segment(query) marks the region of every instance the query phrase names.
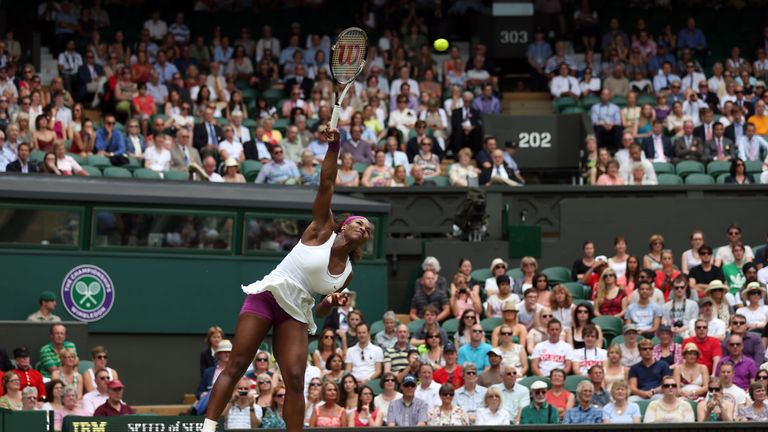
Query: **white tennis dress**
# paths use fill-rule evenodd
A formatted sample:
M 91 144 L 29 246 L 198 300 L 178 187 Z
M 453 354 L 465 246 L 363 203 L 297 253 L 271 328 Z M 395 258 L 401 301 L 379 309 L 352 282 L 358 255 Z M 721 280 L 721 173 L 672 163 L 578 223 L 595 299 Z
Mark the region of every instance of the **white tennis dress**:
M 324 244 L 316 246 L 308 246 L 300 241 L 272 272 L 267 275 L 263 279 L 246 286 L 242 286 L 242 290 L 248 294 L 256 294 L 266 291 L 270 291 L 281 308 L 293 318 L 308 325 L 309 334 L 315 334 L 316 326 L 313 318 L 314 296 L 319 294 L 324 296 L 335 292 L 341 288 L 352 271 L 352 266 L 348 257 L 343 273 L 339 275 L 331 275 L 328 269 L 331 249 L 337 235 L 334 231 Z

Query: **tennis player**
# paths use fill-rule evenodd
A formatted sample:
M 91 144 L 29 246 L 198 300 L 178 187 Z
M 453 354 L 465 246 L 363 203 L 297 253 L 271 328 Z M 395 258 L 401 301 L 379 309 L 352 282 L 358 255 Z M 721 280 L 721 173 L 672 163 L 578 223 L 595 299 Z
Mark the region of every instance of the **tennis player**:
M 273 271 L 261 280 L 241 288 L 248 294 L 240 312 L 229 363 L 216 380 L 212 390 L 202 432 L 215 432 L 217 421 L 233 392 L 234 387 L 243 375 L 268 331 L 272 328 L 274 351 L 286 389 L 286 397 L 283 415 L 287 431 L 296 432 L 302 429 L 305 412 L 304 387 L 303 383 L 308 354 L 308 333 L 314 334 L 316 328 L 312 312 L 315 294 L 325 296 L 316 311 L 318 316 L 326 316 L 335 307 L 345 305 L 349 298 L 341 291 L 349 285 L 353 275 L 351 263 L 362 257 L 365 244 L 370 238 L 373 227 L 365 217 L 351 216 L 336 225 L 330 207 L 336 178 L 339 147 L 339 131 L 327 125 L 321 132 L 329 141 L 329 148 L 323 160 L 320 183 L 312 208 L 313 220 L 302 235 L 301 240 Z

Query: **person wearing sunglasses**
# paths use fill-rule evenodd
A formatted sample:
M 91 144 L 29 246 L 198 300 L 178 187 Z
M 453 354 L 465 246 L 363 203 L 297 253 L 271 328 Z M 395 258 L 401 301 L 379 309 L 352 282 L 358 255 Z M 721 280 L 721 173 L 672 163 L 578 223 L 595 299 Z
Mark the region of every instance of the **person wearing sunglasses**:
M 402 398 L 392 401 L 389 408 L 387 416 L 387 426 L 409 427 L 420 426 L 426 426 L 428 418 L 429 405 L 421 399 L 415 397 L 417 382 L 416 377 L 412 375 L 406 375 L 401 383 Z
M 105 403 L 109 397 L 107 385 L 110 381 L 108 372 L 104 369 L 100 369 L 95 372 L 96 384 L 96 389 L 84 395 L 83 396 L 81 404 L 83 411 L 88 414 L 84 415 L 92 416 L 96 409 L 97 408 Z M 66 390 L 63 396 L 63 401 L 66 407 Z M 74 387 L 70 387 L 75 391 L 75 399 L 77 396 L 77 391 Z
M 766 387 L 766 382 L 768 382 L 768 374 L 764 374 L 764 378 L 752 383 L 750 386 L 749 391 L 750 397 L 753 402 L 752 404 L 745 407 L 739 407 L 736 419 L 738 421 L 757 421 L 764 422 L 768 421 L 768 408 L 765 401 L 767 396 Z
M 662 394 L 663 377 L 673 374 L 668 364 L 662 360 L 654 361 L 653 354 L 654 343 L 649 339 L 643 339 L 638 344 L 641 359 L 640 362 L 630 367 L 629 374 L 629 382 L 631 393 L 630 401 L 659 399 Z
M 439 396 L 441 401 L 440 405 L 433 408 L 428 414 L 428 419 L 427 424 L 430 426 L 470 426 L 469 418 L 462 408 L 453 405 L 455 391 L 453 387 L 450 383 L 444 383 L 439 390 Z
M 705 292 L 709 283 L 715 280 L 723 281 L 724 277 L 721 267 L 714 264 L 713 250 L 712 247 L 706 244 L 702 244 L 698 252 L 701 263 L 691 268 L 688 275 L 689 279 L 689 285 L 698 292 L 698 297 L 701 298 L 705 296 Z
M 478 385 L 478 374 L 477 367 L 471 362 L 466 362 L 462 368 L 463 381 L 464 385 L 455 391 L 455 404 L 463 409 L 469 417 L 470 421 L 474 424 L 477 419 L 477 412 L 484 404 L 484 397 L 488 388 Z
M 728 243 L 718 248 L 715 257 L 715 265 L 719 267 L 734 261 L 733 248 L 737 243 L 742 241 L 742 229 L 739 225 L 734 223 L 729 226 L 726 232 L 727 234 Z M 752 261 L 754 258 L 754 254 L 752 248 L 746 244 L 744 247 L 744 254 L 746 261 Z
M 557 319 L 552 319 L 547 325 L 548 340 L 544 340 L 536 345 L 531 355 L 532 358 L 531 369 L 534 375 L 539 376 L 548 376 L 553 369 L 562 369 L 567 375 L 571 370 L 572 365 L 569 357 L 572 347 L 566 342 L 561 340 L 561 324 Z
M 703 400 L 699 401 L 697 408 L 697 417 L 699 422 L 728 422 L 733 421 L 734 413 L 734 407 L 733 402 L 723 397 L 723 390 L 719 379 L 713 379 L 709 384 L 707 394 Z
M 736 334 L 732 334 L 726 339 L 728 348 L 728 354 L 722 357 L 715 369 L 715 375 L 720 377 L 720 370 L 722 365 L 730 362 L 733 366 L 733 383 L 746 392 L 752 379 L 757 374 L 758 366 L 753 359 L 747 356 L 744 352 L 744 338 L 740 335 Z M 744 319 L 736 315 L 733 320 Z
M 237 429 L 254 429 L 260 427 L 261 424 L 262 410 L 255 402 L 254 394 L 250 393 L 250 380 L 244 376 L 238 382 L 233 395 L 232 399 L 224 409 L 223 415 L 226 419 L 226 427 L 228 430 Z
M 765 288 L 761 286 L 759 282 L 755 281 L 749 283 L 741 292 L 741 296 L 744 301 L 744 306 L 736 310 L 737 314 L 746 317 L 747 324 L 745 326 L 747 330 L 751 330 L 762 331 L 766 326 L 768 319 L 768 307 L 764 302 L 766 296 L 766 292 Z M 731 279 L 744 282 L 744 277 L 739 268 L 738 275 Z M 726 268 L 733 265 L 729 263 Z
M 663 396 L 661 398 L 651 401 L 647 408 L 644 418 L 644 423 L 691 423 L 695 422 L 695 417 L 693 409 L 686 399 L 678 398 L 677 384 L 672 376 L 665 376 L 662 381 L 660 388 Z
M 398 380 L 396 375 L 391 372 L 386 372 L 382 374 L 380 382 L 381 393 L 374 398 L 374 404 L 381 414 L 381 418 L 382 424 L 387 424 L 387 415 L 392 402 L 403 397 L 402 393 L 398 392 L 397 389 Z
M 674 279 L 670 296 L 668 301 L 662 307 L 662 323 L 670 327 L 673 334 L 685 337 L 689 335 L 689 330 L 685 323 L 695 321 L 699 314 L 699 307 L 697 303 L 689 298 L 691 291 L 688 285 L 688 281 L 685 276 L 681 275 Z
M 740 310 L 737 314 L 731 315 L 730 322 L 729 332 L 725 334 L 721 346 L 723 353 L 729 353 L 729 337 L 736 334 L 742 338 L 742 351 L 745 357 L 751 358 L 755 365 L 759 367 L 765 360 L 765 347 L 759 334 L 749 331 L 749 322 L 743 310 Z M 759 284 L 755 283 L 748 289 L 752 289 L 757 285 L 760 290 Z M 753 299 L 758 296 L 752 294 Z M 747 386 L 742 386 L 745 390 Z M 747 294 L 746 290 L 743 294 Z

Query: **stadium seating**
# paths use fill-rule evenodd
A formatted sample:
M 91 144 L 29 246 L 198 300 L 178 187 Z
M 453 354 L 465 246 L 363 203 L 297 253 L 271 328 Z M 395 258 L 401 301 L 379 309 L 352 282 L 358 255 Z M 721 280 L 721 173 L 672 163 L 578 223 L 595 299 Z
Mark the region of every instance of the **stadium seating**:
M 675 167 L 673 164 L 666 162 L 653 162 L 653 166 L 656 173 L 659 174 L 675 174 Z
M 696 185 L 705 185 L 714 184 L 715 181 L 710 175 L 697 173 L 691 173 L 685 177 L 685 184 Z
M 730 172 L 731 163 L 727 161 L 712 161 L 707 164 L 707 174 L 713 177 L 717 178 L 719 175 Z
M 702 163 L 694 161 L 680 161 L 675 167 L 676 174 L 684 179 L 689 175 L 694 173 L 703 174 L 705 173 L 705 167 Z
M 658 185 L 676 185 L 683 184 L 682 178 L 675 174 L 657 174 Z
M 567 282 L 571 280 L 571 274 L 569 269 L 565 267 L 556 267 L 543 268 L 542 273 L 546 275 L 548 279 L 550 285 Z
M 82 165 L 81 168 L 87 172 L 89 176 L 95 176 L 100 177 L 102 176 L 102 172 L 99 168 L 92 166 L 86 165 Z
M 580 300 L 586 298 L 585 290 L 584 286 L 577 282 L 565 282 L 564 284 L 568 290 L 571 294 L 572 298 L 575 300 Z
M 131 172 L 125 168 L 117 167 L 110 167 L 112 166 L 104 168 L 103 173 L 105 177 L 127 178 L 131 178 L 132 176 Z
M 151 180 L 159 180 L 162 178 L 160 174 L 152 170 L 147 169 L 143 168 L 138 168 L 133 173 L 133 177 L 140 179 Z
M 185 172 L 179 171 L 167 171 L 163 173 L 163 180 L 181 181 L 185 181 L 189 179 L 189 174 Z

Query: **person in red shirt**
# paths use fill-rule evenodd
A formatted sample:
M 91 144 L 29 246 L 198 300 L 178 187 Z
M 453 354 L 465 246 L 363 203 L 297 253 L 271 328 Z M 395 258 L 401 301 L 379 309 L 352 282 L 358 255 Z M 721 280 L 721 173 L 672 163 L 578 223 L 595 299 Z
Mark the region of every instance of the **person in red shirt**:
M 98 417 L 121 416 L 135 413 L 133 409 L 122 401 L 124 390 L 124 386 L 120 380 L 114 379 L 107 384 L 108 392 L 108 397 L 107 401 L 95 410 L 93 416 Z
M 30 355 L 29 350 L 25 347 L 18 347 L 13 352 L 16 363 L 16 369 L 13 371 L 19 376 L 21 383 L 20 391 L 26 387 L 33 386 L 38 389 L 38 397 L 41 401 L 46 395 L 44 382 L 41 373 L 31 368 Z
M 697 362 L 707 367 L 711 374 L 714 370 L 714 365 L 718 364 L 722 356 L 722 349 L 720 340 L 714 337 L 708 335 L 708 322 L 703 319 L 697 319 L 695 323 L 695 336 L 687 338 L 683 340 L 682 347 L 689 343 L 693 343 L 698 347 L 700 354 Z
M 433 377 L 434 381 L 441 384 L 449 383 L 453 386 L 454 390 L 463 386 L 463 378 L 462 367 L 457 364 L 457 352 L 455 346 L 449 342 L 443 349 L 443 355 L 445 362 L 445 366 L 435 371 Z
M 148 131 L 149 121 L 150 118 L 157 113 L 157 107 L 153 97 L 148 94 L 146 84 L 141 82 L 138 86 L 138 95 L 133 98 L 132 105 L 134 115 L 139 118 L 141 126 L 142 133 L 146 135 Z

